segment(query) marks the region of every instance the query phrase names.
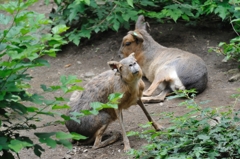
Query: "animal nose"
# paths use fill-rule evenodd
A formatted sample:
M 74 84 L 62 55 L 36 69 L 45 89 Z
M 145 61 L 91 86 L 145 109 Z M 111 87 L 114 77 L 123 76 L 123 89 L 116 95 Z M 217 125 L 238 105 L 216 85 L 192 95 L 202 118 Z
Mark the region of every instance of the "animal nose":
M 123 53 L 122 55 L 121 51 L 118 51 L 118 56 L 119 58 L 123 58 Z
M 131 73 L 136 74 L 140 73 L 139 72 L 139 70 L 135 70 Z

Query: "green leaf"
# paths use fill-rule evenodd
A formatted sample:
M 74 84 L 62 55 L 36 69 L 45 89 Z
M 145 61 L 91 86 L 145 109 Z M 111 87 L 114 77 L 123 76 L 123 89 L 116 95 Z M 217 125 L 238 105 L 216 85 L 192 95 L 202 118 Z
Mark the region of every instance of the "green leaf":
M 120 23 L 116 20 L 115 20 L 113 25 L 113 29 L 116 31 L 118 31 L 119 27 L 120 27 Z
M 181 16 L 182 18 L 183 19 L 187 21 L 189 21 L 189 17 L 185 14 Z
M 63 145 L 63 146 L 69 149 L 72 149 L 72 145 L 71 142 L 70 142 L 67 140 L 60 140 L 57 142 Z
M 56 141 L 50 138 L 41 138 L 38 140 L 42 143 L 45 143 L 46 144 L 52 148 L 56 148 L 57 143 L 56 142 Z
M 21 150 L 26 147 L 30 147 L 34 145 L 32 144 L 24 141 L 16 140 L 11 140 L 9 146 L 8 144 L 9 148 L 10 148 L 16 152 L 17 153 Z
M 0 150 L 1 152 L 4 148 L 4 150 L 8 150 L 8 146 L 7 139 L 6 137 L 0 137 Z
M 103 104 L 102 107 L 103 108 L 112 108 L 117 109 L 118 108 L 118 104 L 105 103 L 107 104 Z
M 113 103 L 117 104 L 119 99 L 120 99 L 124 96 L 123 95 L 122 93 L 113 93 L 109 95 L 108 100 L 112 103 Z
M 12 19 L 12 17 L 4 15 L 5 14 L 0 13 L 0 24 L 2 24 L 7 25 Z
M 39 109 L 35 107 L 27 107 L 27 111 L 30 112 L 37 112 Z
M 52 92 L 53 91 L 52 88 L 47 88 L 47 86 L 42 84 L 41 84 L 41 88 L 42 88 L 44 92 Z
M 206 135 L 201 134 L 197 136 L 198 138 L 204 141 L 208 140 L 209 138 L 210 140 L 210 137 Z
M 77 140 L 83 140 L 88 138 L 84 136 L 74 132 L 71 132 L 72 138 L 72 139 Z
M 58 105 L 54 105 L 52 108 L 52 110 L 66 109 L 69 109 L 70 107 L 71 106 L 65 105 L 61 105 L 63 106 Z
M 133 0 L 127 0 L 127 2 L 130 6 L 134 8 L 133 4 Z
M 72 135 L 68 133 L 62 132 L 56 132 L 56 138 L 61 140 L 70 139 L 72 138 Z
M 90 5 L 90 0 L 84 0 L 85 4 Z
M 228 13 L 227 8 L 220 5 L 215 9 L 214 13 L 219 15 L 222 19 L 223 21 L 225 19 Z
M 11 102 L 10 106 L 8 107 L 10 108 L 17 112 L 19 112 L 17 113 L 24 115 L 22 114 L 26 114 L 27 110 L 27 107 L 22 104 L 21 104 L 17 102 Z
M 60 24 L 55 26 L 52 28 L 52 33 L 55 34 L 60 34 L 65 32 L 70 28 L 68 27 L 64 24 Z
M 56 134 L 56 132 L 52 132 L 48 133 L 33 133 L 39 138 L 48 138 Z

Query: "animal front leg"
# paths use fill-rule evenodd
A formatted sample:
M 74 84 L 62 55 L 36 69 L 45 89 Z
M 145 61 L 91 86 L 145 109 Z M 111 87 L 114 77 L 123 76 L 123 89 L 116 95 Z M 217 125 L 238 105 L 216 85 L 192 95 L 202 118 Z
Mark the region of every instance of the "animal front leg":
M 150 122 L 151 122 L 156 131 L 162 130 L 164 127 L 159 124 L 155 121 L 154 121 L 146 109 L 142 101 L 141 100 L 141 99 L 137 101 L 137 103 L 142 109 L 149 121 Z
M 124 127 L 123 119 L 122 110 L 118 110 L 116 109 L 115 111 L 119 121 L 120 127 L 121 125 L 123 139 L 124 145 L 124 150 L 125 152 L 130 150 L 131 149 L 129 140 L 126 134 L 125 125 Z
M 162 90 L 164 90 L 166 88 L 166 84 L 164 80 L 164 79 L 155 78 L 151 85 L 150 86 L 147 90 L 143 92 L 143 96 L 146 97 L 148 97 L 152 95 L 153 93 L 158 87 Z

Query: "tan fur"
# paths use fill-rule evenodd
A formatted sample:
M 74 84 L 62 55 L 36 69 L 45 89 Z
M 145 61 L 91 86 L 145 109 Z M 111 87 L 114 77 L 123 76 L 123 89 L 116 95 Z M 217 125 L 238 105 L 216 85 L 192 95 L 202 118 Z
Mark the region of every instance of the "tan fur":
M 108 145 L 116 141 L 119 137 L 119 133 L 114 133 L 111 137 L 104 141 L 102 141 L 102 137 L 104 132 L 110 123 L 118 118 L 122 131 L 123 138 L 124 144 L 124 150 L 126 151 L 130 149 L 130 144 L 126 134 L 125 128 L 123 124 L 123 120 L 122 109 L 128 109 L 130 106 L 138 104 L 141 107 L 148 119 L 153 125 L 157 131 L 163 128 L 154 121 L 153 121 L 151 117 L 145 108 L 141 100 L 142 93 L 144 89 L 144 84 L 141 79 L 142 75 L 142 71 L 133 55 L 132 53 L 130 56 L 124 59 L 119 62 L 113 61 L 107 62 L 112 69 L 113 70 L 106 71 L 93 78 L 84 88 L 86 89 L 82 92 L 74 92 L 71 97 L 69 104 L 71 106 L 71 110 L 67 113 L 71 116 L 71 112 L 85 110 L 91 110 L 90 103 L 99 101 L 97 102 L 107 103 L 109 94 L 116 92 L 123 93 L 123 97 L 119 100 L 118 109 L 104 109 L 100 111 L 98 115 L 91 115 L 79 118 L 80 124 L 73 120 L 66 121 L 66 126 L 70 132 L 75 132 L 83 135 L 88 137 L 88 139 L 79 141 L 80 144 L 89 144 L 94 142 L 94 149 L 100 148 Z
M 168 48 L 163 46 L 159 44 L 148 34 L 147 29 L 148 23 L 145 21 L 143 16 L 139 16 L 137 23 L 136 21 L 135 31 L 129 31 L 127 35 L 123 38 L 119 53 L 120 57 L 127 57 L 131 52 L 135 52 L 135 56 L 137 60 L 143 71 L 144 76 L 153 84 L 149 87 L 143 94 L 142 102 L 159 102 L 164 100 L 167 94 L 173 91 L 179 90 L 190 89 L 195 88 L 198 93 L 202 92 L 206 89 L 208 80 L 207 73 L 207 68 L 203 60 L 199 57 L 191 53 L 175 48 Z M 152 95 L 156 89 L 160 89 L 160 94 L 154 97 Z

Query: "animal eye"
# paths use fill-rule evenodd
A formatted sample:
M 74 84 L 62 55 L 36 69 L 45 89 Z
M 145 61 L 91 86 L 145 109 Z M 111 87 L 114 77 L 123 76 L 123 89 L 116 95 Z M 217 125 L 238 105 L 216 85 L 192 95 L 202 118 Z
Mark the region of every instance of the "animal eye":
M 134 62 L 133 65 L 136 65 L 136 62 Z
M 132 42 L 127 42 L 126 41 L 125 46 L 129 46 L 131 43 Z

